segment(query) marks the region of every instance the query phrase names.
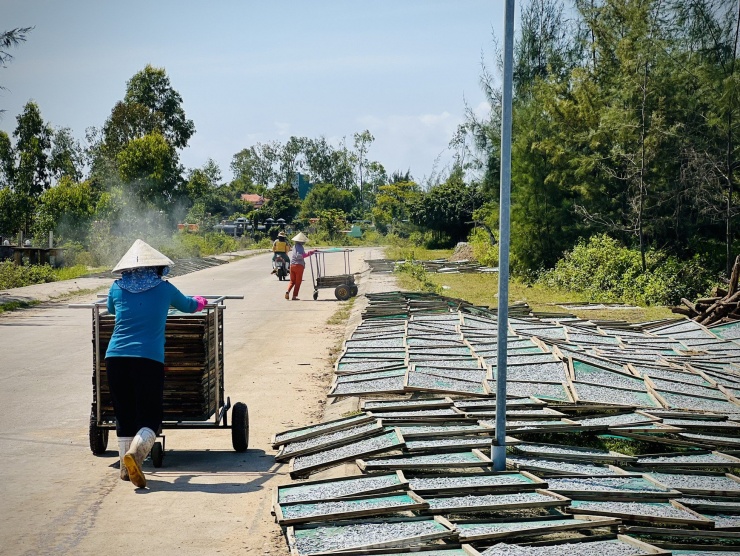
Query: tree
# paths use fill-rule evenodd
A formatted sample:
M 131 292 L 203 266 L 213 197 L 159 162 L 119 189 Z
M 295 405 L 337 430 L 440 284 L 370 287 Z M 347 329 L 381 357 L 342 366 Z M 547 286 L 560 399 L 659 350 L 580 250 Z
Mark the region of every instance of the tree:
M 26 35 L 35 28 L 33 27 L 24 27 L 20 28 L 16 28 L 0 33 L 0 66 L 5 67 L 13 58 L 10 49 L 18 46 L 21 42 L 25 42 L 27 38 Z
M 24 199 L 18 194 L 8 187 L 0 187 L 0 235 L 4 236 L 14 234 L 24 226 Z
M 13 55 L 10 53 L 10 49 L 16 47 L 21 43 L 26 41 L 27 37 L 25 36 L 35 27 L 24 27 L 20 28 L 16 28 L 0 33 L 0 68 L 5 68 L 9 62 L 13 59 Z M 8 89 L 0 84 L 0 91 L 4 91 Z M 0 115 L 1 115 L 7 110 L 0 110 Z
M 364 206 L 364 187 L 363 172 L 367 172 L 367 154 L 369 147 L 374 141 L 375 139 L 368 129 L 362 132 L 354 134 L 354 147 L 356 152 L 360 194 L 360 203 Z
M 57 129 L 54 133 L 52 139 L 52 145 L 49 163 L 49 168 L 53 177 L 58 180 L 64 177 L 69 177 L 74 181 L 78 181 L 82 179 L 82 171 L 84 164 L 84 152 L 79 142 L 73 137 L 71 129 L 66 127 Z
M 33 229 L 36 235 L 47 236 L 49 231 L 53 231 L 62 238 L 77 241 L 82 241 L 86 238 L 95 210 L 97 200 L 94 192 L 89 182 L 79 183 L 67 176 L 63 176 L 57 184 L 44 192 L 39 201 Z
M 304 151 L 308 181 L 315 183 L 334 183 L 335 173 L 335 158 L 333 155 L 335 151 L 333 147 L 327 143 L 326 139 L 322 136 L 317 139 L 306 139 L 304 146 Z
M 606 171 L 616 180 L 625 184 L 626 213 L 623 218 L 624 228 L 638 236 L 643 272 L 647 271 L 646 256 L 646 227 L 650 222 L 648 213 L 655 197 L 653 180 L 657 180 L 656 166 L 660 164 L 661 144 L 667 136 L 675 133 L 677 127 L 669 125 L 663 112 L 662 102 L 670 87 L 666 69 L 669 65 L 663 56 L 667 49 L 660 32 L 663 7 L 660 2 L 640 2 L 633 0 L 612 0 L 603 10 L 601 18 L 596 22 L 597 36 L 610 37 L 605 54 L 602 58 L 615 67 L 610 68 L 612 86 L 607 90 L 612 100 L 604 110 L 602 124 L 611 141 L 610 158 L 605 164 Z
M 220 168 L 212 159 L 208 159 L 202 168 L 190 170 L 188 174 L 185 186 L 185 192 L 190 201 L 194 203 L 202 201 L 212 195 L 215 190 L 219 187 L 222 179 Z
M 119 101 L 113 108 L 109 117 L 103 126 L 104 144 L 105 153 L 109 156 L 114 157 L 132 140 L 140 138 L 155 130 L 161 130 L 163 122 L 163 117 L 160 113 L 152 111 L 142 104 Z
M 519 36 L 515 46 L 515 56 L 514 79 L 516 97 L 520 99 L 528 95 L 532 87 L 539 80 L 552 76 L 564 77 L 566 71 L 572 68 L 574 62 L 578 57 L 578 42 L 572 40 L 572 31 L 564 16 L 564 3 L 553 0 L 531 0 L 522 6 Z
M 559 259 L 563 252 L 572 246 L 583 226 L 580 221 L 572 216 L 574 200 L 576 196 L 572 178 L 561 179 L 556 163 L 562 157 L 572 158 L 573 153 L 569 150 L 559 154 L 554 150 L 563 146 L 559 141 L 547 141 L 556 132 L 552 128 L 551 118 L 543 114 L 544 99 L 557 90 L 544 81 L 532 86 L 530 99 L 518 106 L 515 132 L 513 137 L 512 152 L 511 255 L 513 270 L 522 273 L 552 266 Z
M 180 178 L 180 169 L 176 162 L 176 158 L 172 147 L 161 133 L 155 131 L 143 137 L 131 140 L 117 156 L 116 160 L 121 179 L 129 186 L 139 201 L 164 209 L 174 200 L 177 195 Z
M 275 142 L 259 143 L 251 147 L 242 150 L 234 155 L 230 167 L 233 173 L 235 182 L 239 182 L 246 192 L 253 185 L 267 187 L 275 184 L 277 174 L 275 169 L 280 151 L 280 144 Z
M 320 212 L 333 209 L 342 211 L 345 215 L 351 212 L 354 202 L 354 197 L 351 192 L 345 190 L 341 190 L 332 184 L 318 184 L 311 189 L 303 203 L 301 210 L 301 218 L 305 218 L 318 217 Z
M 421 197 L 420 187 L 414 182 L 408 179 L 404 180 L 399 180 L 379 187 L 371 213 L 375 225 L 380 229 L 385 229 L 390 226 L 406 221 L 410 218 L 410 207 L 414 206 Z M 396 178 L 410 178 L 408 171 L 405 175 L 396 174 Z
M 192 120 L 187 119 L 182 104 L 183 100 L 179 93 L 173 89 L 167 76 L 164 68 L 156 68 L 148 64 L 142 71 L 136 73 L 127 84 L 127 88 L 123 103 L 130 105 L 140 105 L 147 108 L 152 118 L 145 121 L 156 126 L 145 130 L 147 134 L 157 129 L 174 148 L 179 149 L 186 147 L 189 140 L 195 132 L 195 127 Z
M 295 218 L 301 208 L 301 202 L 296 191 L 291 184 L 280 184 L 269 190 L 268 194 L 270 200 L 267 204 L 265 210 L 268 215 L 275 220 L 282 218 L 287 222 L 292 222 Z
M 456 167 L 445 182 L 431 188 L 411 209 L 411 219 L 418 226 L 434 231 L 440 239 L 447 235 L 453 243 L 463 241 L 472 227 L 473 214 L 483 203 L 483 198 L 477 186 L 473 185 L 468 186 L 464 183 L 462 169 Z
M 15 176 L 15 150 L 7 133 L 1 130 L 0 131 L 0 188 L 11 188 L 14 182 Z
M 740 170 L 740 96 L 737 91 L 740 86 L 740 67 L 737 63 L 740 34 L 740 2 L 721 0 L 694 0 L 690 2 L 673 2 L 675 13 L 675 31 L 682 42 L 681 68 L 684 78 L 684 86 L 694 92 L 695 104 L 687 107 L 686 118 L 692 120 L 692 125 L 686 128 L 696 130 L 683 145 L 683 170 L 680 177 L 686 186 L 681 200 L 698 201 L 700 212 L 713 221 L 722 220 L 724 224 L 725 246 L 725 272 L 729 276 L 734 258 L 735 222 L 738 216 L 736 184 Z
M 291 136 L 281 150 L 278 156 L 279 168 L 277 176 L 277 184 L 292 183 L 296 174 L 302 170 L 304 166 L 304 152 L 306 139 L 293 136 Z
M 186 118 L 180 94 L 172 88 L 164 69 L 148 65 L 141 71 L 136 73 L 127 83 L 124 99 L 116 104 L 104 125 L 98 142 L 92 143 L 92 174 L 106 181 L 115 180 L 118 176 L 136 180 L 141 200 L 158 198 L 158 202 L 168 202 L 182 178 L 178 150 L 184 148 L 195 131 L 194 123 Z M 148 185 L 144 188 L 143 175 L 153 176 L 158 174 L 157 178 L 148 178 Z M 138 153 L 145 155 L 143 160 L 137 161 L 131 156 Z M 117 166 L 122 160 L 128 165 L 123 170 Z M 169 153 L 170 160 L 164 160 L 165 152 Z M 158 191 L 144 192 L 151 187 Z M 161 144 L 160 137 L 168 148 Z
M 338 209 L 325 209 L 327 210 L 322 210 L 317 214 L 318 220 L 318 230 L 326 234 L 331 239 L 335 238 L 338 232 L 340 232 L 346 225 L 346 213 Z
M 51 146 L 52 128 L 44 122 L 37 104 L 30 100 L 25 106 L 23 111 L 17 118 L 17 127 L 13 134 L 16 139 L 15 151 L 18 157 L 18 162 L 15 173 L 15 188 L 20 193 L 37 199 L 50 184 L 50 174 L 48 166 Z

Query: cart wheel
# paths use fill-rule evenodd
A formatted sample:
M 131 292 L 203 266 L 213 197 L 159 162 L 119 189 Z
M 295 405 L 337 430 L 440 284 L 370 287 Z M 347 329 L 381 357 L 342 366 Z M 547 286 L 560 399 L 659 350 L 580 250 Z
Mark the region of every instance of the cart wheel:
M 345 284 L 341 284 L 335 288 L 335 295 L 338 300 L 344 301 L 350 298 L 351 296 L 350 286 Z
M 248 446 L 249 432 L 249 425 L 248 410 L 247 405 L 241 402 L 234 403 L 232 411 L 232 424 L 231 428 L 232 434 L 232 444 L 235 451 L 240 452 L 245 452 Z
M 151 453 L 151 457 L 154 468 L 161 468 L 163 464 L 164 453 L 162 443 L 158 441 L 152 446 Z
M 105 453 L 108 441 L 109 431 L 106 429 L 98 427 L 95 412 L 91 411 L 89 426 L 89 443 L 91 451 L 95 455 L 101 455 Z
M 351 297 L 353 297 L 357 296 L 358 292 L 358 286 L 353 284 L 354 285 L 350 285 L 349 289 Z
M 318 292 L 316 289 L 313 293 L 313 300 L 317 300 L 318 296 Z

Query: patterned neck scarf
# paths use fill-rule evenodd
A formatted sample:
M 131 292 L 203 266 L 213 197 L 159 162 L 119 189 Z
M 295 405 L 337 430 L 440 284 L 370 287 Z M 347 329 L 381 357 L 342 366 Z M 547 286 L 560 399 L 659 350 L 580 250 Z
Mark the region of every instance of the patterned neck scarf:
M 140 293 L 151 289 L 157 286 L 162 282 L 162 278 L 158 274 L 154 267 L 142 267 L 123 271 L 122 277 L 115 282 L 123 289 L 131 293 Z

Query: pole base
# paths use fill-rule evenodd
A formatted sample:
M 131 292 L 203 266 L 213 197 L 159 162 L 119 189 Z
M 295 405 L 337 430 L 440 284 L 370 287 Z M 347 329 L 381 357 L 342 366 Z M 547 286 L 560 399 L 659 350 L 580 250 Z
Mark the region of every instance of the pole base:
M 499 446 L 493 445 L 492 449 L 493 471 L 506 471 L 506 446 Z

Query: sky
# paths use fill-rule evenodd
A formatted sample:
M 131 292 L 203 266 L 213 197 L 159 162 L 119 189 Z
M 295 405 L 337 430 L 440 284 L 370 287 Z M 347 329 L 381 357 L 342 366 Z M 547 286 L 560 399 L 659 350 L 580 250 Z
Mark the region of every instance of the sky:
M 220 166 L 225 181 L 231 178 L 229 165 L 235 153 L 259 142 L 277 141 L 284 143 L 290 136 L 323 137 L 336 148 L 344 138 L 351 147 L 354 133 L 368 129 L 375 139 L 367 156 L 383 164 L 388 173 L 409 170 L 419 183 L 451 159 L 447 146 L 458 124 L 463 122 L 466 103 L 481 114 L 488 110 L 480 84 L 482 56 L 493 67 L 493 36 L 503 37 L 504 0 L 225 0 L 210 2 L 159 0 L 118 2 L 99 0 L 2 0 L 0 31 L 33 25 L 26 42 L 11 50 L 14 58 L 0 73 L 0 109 L 7 110 L 0 120 L 0 129 L 12 135 L 18 115 L 29 100 L 37 101 L 44 119 L 55 127 L 69 127 L 81 142 L 89 126 L 101 127 L 117 101 L 123 99 L 127 81 L 148 64 L 165 69 L 173 88 L 180 93 L 187 117 L 194 121 L 196 132 L 180 159 L 186 168 L 202 167 L 210 157 Z

